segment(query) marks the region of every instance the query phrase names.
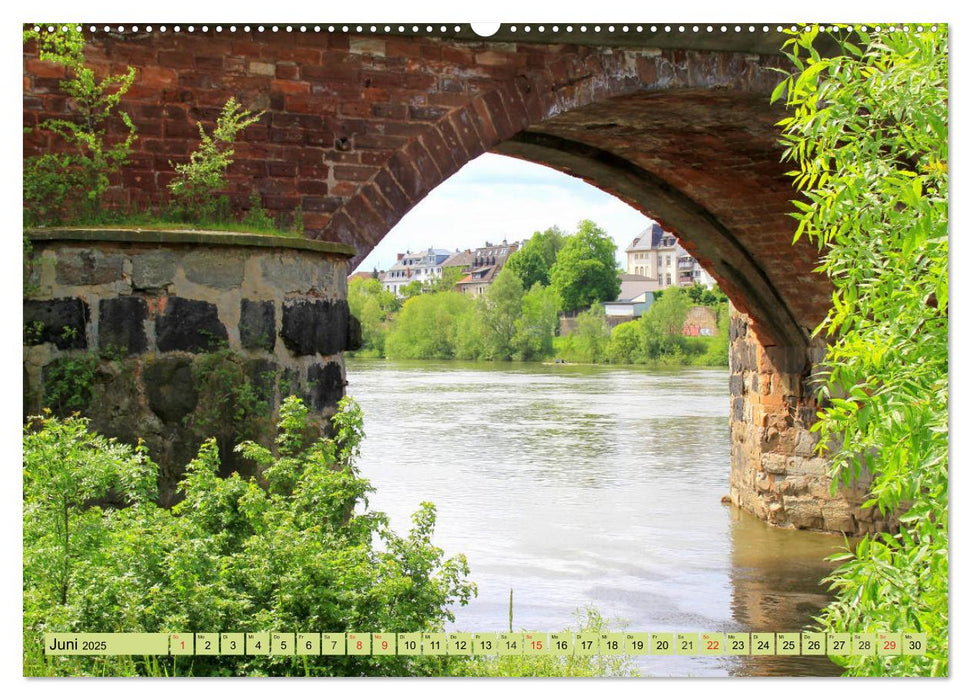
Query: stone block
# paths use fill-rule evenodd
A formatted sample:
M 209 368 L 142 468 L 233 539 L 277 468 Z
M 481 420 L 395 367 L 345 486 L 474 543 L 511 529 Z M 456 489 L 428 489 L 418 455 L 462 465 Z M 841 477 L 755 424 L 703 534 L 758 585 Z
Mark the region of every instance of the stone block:
M 772 476 L 764 472 L 757 475 L 755 481 L 755 490 L 765 493 L 773 490 L 774 480 Z
M 248 299 L 241 299 L 239 328 L 240 340 L 243 348 L 270 352 L 274 350 L 276 339 L 275 312 L 275 306 L 273 301 L 256 301 Z
M 307 382 L 309 403 L 314 410 L 318 411 L 328 408 L 334 408 L 344 394 L 344 379 L 341 366 L 334 361 L 325 365 L 315 364 L 308 369 Z
M 787 474 L 786 456 L 782 454 L 773 454 L 771 453 L 762 455 L 761 463 L 762 469 L 769 474 Z
M 181 351 L 200 353 L 211 351 L 228 342 L 228 335 L 225 327 L 219 319 L 216 306 L 210 302 L 186 299 L 179 297 L 167 297 L 163 312 L 157 317 L 156 326 L 157 346 L 160 352 Z
M 142 379 L 150 408 L 163 422 L 171 424 L 180 422 L 183 418 L 194 410 L 198 401 L 198 394 L 192 372 L 192 362 L 190 358 L 173 357 L 160 359 L 147 363 L 142 372 Z
M 745 418 L 745 399 L 743 398 L 737 397 L 732 399 L 732 420 L 738 422 L 743 422 Z
M 148 316 L 148 305 L 142 297 L 125 296 L 100 300 L 99 308 L 98 344 L 102 355 L 109 356 L 119 353 L 128 356 L 146 352 L 148 344 L 145 329 L 145 321 Z
M 803 457 L 810 457 L 814 452 L 815 448 L 818 443 L 818 435 L 812 433 L 807 430 L 799 430 L 795 443 L 794 450 L 794 454 Z
M 66 252 L 58 257 L 56 268 L 56 280 L 58 284 L 86 286 L 91 285 L 108 284 L 122 279 L 124 257 L 119 254 L 106 254 L 96 249 L 81 251 L 70 257 Z
M 243 282 L 245 260 L 244 256 L 240 251 L 217 249 L 211 250 L 196 250 L 185 255 L 182 262 L 186 279 L 193 283 L 219 289 L 234 289 L 239 287 Z
M 141 290 L 154 290 L 161 289 L 173 283 L 176 270 L 176 257 L 173 253 L 168 251 L 159 250 L 146 252 L 132 256 L 132 284 L 134 289 Z
M 791 497 L 785 496 L 784 503 L 789 523 L 793 526 L 800 529 L 822 529 L 825 522 L 822 509 L 818 501 L 810 497 L 802 496 Z
M 844 501 L 836 500 L 822 504 L 821 510 L 825 529 L 836 532 L 841 532 L 849 534 L 855 534 L 858 528 L 856 519 L 853 514 L 853 508 Z
M 90 316 L 89 306 L 80 298 L 69 297 L 47 300 L 23 300 L 24 345 L 39 345 L 45 343 L 53 343 L 59 350 L 83 349 L 87 348 L 86 326 Z
M 734 397 L 741 396 L 745 391 L 745 384 L 743 375 L 740 373 L 732 373 L 729 378 L 729 393 Z
M 777 482 L 777 490 L 780 494 L 789 495 L 797 495 L 807 493 L 809 488 L 809 478 L 804 476 L 799 476 L 795 477 L 787 477 L 780 482 Z
M 787 458 L 787 468 L 790 473 L 805 475 L 818 478 L 826 477 L 828 473 L 830 465 L 828 461 L 824 458 L 819 457 L 813 458 L 806 458 L 797 456 Z
M 334 266 L 331 262 L 322 258 L 312 258 L 283 253 L 262 256 L 260 264 L 262 276 L 266 282 L 284 293 L 305 294 L 313 290 L 319 293 L 334 293 L 332 287 Z
M 347 302 L 343 300 L 301 299 L 285 299 L 283 307 L 282 329 L 280 335 L 288 349 L 297 356 L 312 355 L 316 353 L 325 356 L 335 354 L 345 349 L 348 337 L 349 313 Z

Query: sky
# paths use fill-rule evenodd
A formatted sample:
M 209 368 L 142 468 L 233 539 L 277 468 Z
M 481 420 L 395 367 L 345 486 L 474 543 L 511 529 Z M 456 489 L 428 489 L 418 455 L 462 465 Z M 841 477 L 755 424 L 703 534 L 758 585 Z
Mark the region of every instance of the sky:
M 651 220 L 620 200 L 578 179 L 537 164 L 510 157 L 487 153 L 473 160 L 435 189 L 402 218 L 357 269 L 361 271 L 386 270 L 395 262 L 397 252 L 414 252 L 432 247 L 450 250 L 474 248 L 490 243 L 521 241 L 540 231 L 555 225 L 569 233 L 573 233 L 582 219 L 590 219 L 611 235 L 618 248 L 618 262 L 626 263 L 623 251 L 639 233 L 650 225 Z

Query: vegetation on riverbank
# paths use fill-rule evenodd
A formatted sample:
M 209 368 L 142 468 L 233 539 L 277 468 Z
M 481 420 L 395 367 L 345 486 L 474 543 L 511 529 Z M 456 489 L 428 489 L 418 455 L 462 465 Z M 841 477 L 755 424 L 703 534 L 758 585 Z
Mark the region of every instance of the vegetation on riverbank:
M 728 307 L 724 295 L 697 285 L 689 288 L 669 287 L 662 292 L 643 316 L 610 329 L 601 304 L 597 303 L 576 315 L 576 329 L 572 334 L 560 335 L 560 312 L 566 310 L 555 282 L 544 284 L 543 280 L 562 279 L 545 268 L 546 260 L 537 249 L 554 248 L 546 243 L 551 240 L 562 250 L 575 250 L 570 238 L 552 229 L 536 235 L 508 261 L 486 292 L 477 298 L 432 284 L 423 290 L 418 282 L 403 300 L 383 288 L 379 280 L 354 278 L 349 284 L 348 298 L 350 309 L 362 324 L 363 344 L 358 356 L 397 359 L 452 359 L 506 361 L 561 361 L 587 363 L 726 366 L 728 361 Z M 681 334 L 689 310 L 694 304 L 711 306 L 718 320 L 718 334 L 708 337 L 687 337 Z M 599 279 L 583 293 L 595 298 L 604 281 Z M 517 270 L 535 282 L 527 289 Z
M 796 164 L 795 183 L 805 197 L 796 202 L 797 233 L 818 243 L 823 254 L 822 269 L 834 283 L 833 308 L 818 331 L 832 338 L 821 377 L 823 410 L 814 429 L 821 433 L 821 449 L 832 457 L 834 481 L 847 481 L 867 473 L 873 476 L 867 506 L 900 515 L 900 533 L 868 536 L 840 559 L 844 563 L 829 580 L 838 597 L 818 618 L 824 629 L 839 632 L 914 631 L 927 633 L 926 655 L 837 657 L 848 675 L 948 675 L 948 380 L 948 34 L 946 28 L 908 26 L 906 30 L 827 32 L 839 44 L 840 54 L 826 59 L 816 50 L 826 39 L 815 26 L 796 33 L 786 46 L 797 73 L 780 84 L 775 97 L 785 94 L 792 115 L 783 121 L 786 158 Z

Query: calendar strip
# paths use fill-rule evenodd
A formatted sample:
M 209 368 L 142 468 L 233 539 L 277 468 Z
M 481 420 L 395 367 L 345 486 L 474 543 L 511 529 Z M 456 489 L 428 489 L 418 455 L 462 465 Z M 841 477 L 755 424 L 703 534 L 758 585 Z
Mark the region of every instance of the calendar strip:
M 192 655 L 302 656 L 393 655 L 437 656 L 572 655 L 685 656 L 830 655 L 847 656 L 870 655 L 922 655 L 926 653 L 927 638 L 925 633 L 904 632 L 845 633 L 783 632 L 633 632 L 607 633 L 535 632 L 443 633 L 343 632 L 335 633 L 305 632 L 87 633 L 48 633 L 44 635 L 44 653 L 50 656 L 99 655 L 167 656 Z

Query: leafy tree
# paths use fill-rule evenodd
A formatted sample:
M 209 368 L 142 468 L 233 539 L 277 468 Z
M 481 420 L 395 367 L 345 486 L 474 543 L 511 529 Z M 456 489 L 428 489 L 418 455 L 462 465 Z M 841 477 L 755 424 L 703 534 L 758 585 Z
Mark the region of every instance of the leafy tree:
M 422 294 L 426 290 L 422 282 L 418 280 L 414 280 L 402 286 L 399 290 L 403 298 L 407 300 Z
M 591 221 L 585 220 L 579 224 L 576 234 L 569 238 L 557 257 L 551 272 L 551 284 L 557 292 L 565 311 L 572 311 L 605 301 L 615 300 L 620 292 L 619 275 L 615 258 L 616 245 L 606 232 Z
M 643 354 L 643 334 L 638 321 L 630 321 L 617 325 L 612 331 L 606 354 L 609 361 L 614 364 L 631 364 Z
M 610 338 L 610 330 L 607 324 L 604 310 L 601 305 L 597 305 L 577 315 L 577 329 L 574 335 L 575 342 L 574 347 L 581 361 L 596 363 L 603 361 L 606 357 L 607 348 Z
M 569 236 L 557 226 L 553 226 L 541 232 L 535 232 L 526 245 L 536 250 L 542 257 L 548 269 L 552 267 L 556 260 L 557 256 L 566 243 Z
M 823 39 L 815 26 L 799 32 L 785 43 L 797 73 L 782 82 L 773 97 L 785 95 L 792 115 L 783 120 L 785 157 L 796 164 L 795 183 L 804 197 L 796 201 L 797 237 L 806 236 L 821 247 L 823 269 L 834 285 L 833 307 L 817 331 L 830 339 L 822 380 L 821 416 L 814 428 L 821 436 L 821 450 L 831 449 L 834 479 L 852 480 L 866 470 L 873 476 L 866 507 L 876 506 L 883 514 L 901 513 L 899 533 L 865 536 L 830 579 L 837 598 L 818 619 L 826 629 L 847 632 L 870 630 L 919 631 L 928 634 L 927 655 L 839 657 L 850 675 L 948 675 L 948 30 L 910 26 L 906 32 L 826 32 L 842 49 L 835 57 L 822 57 L 816 47 Z
M 554 290 L 538 283 L 522 296 L 521 312 L 515 323 L 516 331 L 514 342 L 516 359 L 527 360 L 551 356 L 553 349 L 553 338 L 557 331 L 559 323 L 559 301 Z
M 67 78 L 60 83 L 74 113 L 68 118 L 44 120 L 35 129 L 51 133 L 65 148 L 24 159 L 24 219 L 26 225 L 53 224 L 90 217 L 101 207 L 103 197 L 109 186 L 109 176 L 116 172 L 127 162 L 136 134 L 135 126 L 127 113 L 117 109 L 121 99 L 131 86 L 136 76 L 135 68 L 129 67 L 124 74 L 109 75 L 98 82 L 93 70 L 85 65 L 83 36 L 80 25 L 57 25 L 63 31 L 45 32 L 24 31 L 24 41 L 35 40 L 38 45 L 40 59 L 65 66 Z M 107 122 L 116 115 L 128 131 L 123 137 L 109 142 L 107 135 Z
M 678 355 L 684 350 L 682 331 L 690 305 L 688 296 L 682 287 L 672 286 L 663 290 L 660 296 L 640 319 L 642 334 L 642 346 L 647 359 L 657 359 L 663 355 Z
M 721 291 L 717 285 L 709 290 L 706 286 L 699 283 L 695 283 L 685 289 L 690 299 L 695 305 L 716 306 L 727 302 L 727 297 Z
M 521 314 L 524 291 L 522 283 L 516 273 L 504 266 L 486 292 L 482 315 L 484 332 L 484 359 L 509 360 L 515 352 L 514 339 L 517 329 L 517 321 Z
M 505 265 L 513 270 L 522 281 L 525 289 L 530 289 L 537 283 L 546 286 L 550 284 L 550 271 L 556 260 L 557 255 L 564 245 L 567 239 L 566 234 L 555 226 L 540 232 L 535 232 L 530 239 L 526 241 L 520 249 L 511 255 Z
M 509 256 L 504 268 L 513 271 L 522 281 L 524 286 L 532 287 L 534 284 L 549 285 L 549 266 L 536 246 L 531 246 L 528 241 L 523 247 Z
M 472 298 L 457 292 L 444 292 L 435 294 L 421 294 L 406 300 L 387 337 L 385 348 L 387 357 L 394 359 L 450 359 L 454 357 L 458 340 L 457 323 L 459 318 L 468 312 L 473 303 Z
M 485 352 L 484 340 L 486 333 L 484 326 L 484 299 L 480 298 L 473 299 L 466 309 L 455 318 L 455 334 L 454 355 L 455 359 L 476 360 L 483 356 Z
M 441 275 L 423 284 L 423 293 L 431 293 L 447 291 L 456 291 L 456 285 L 465 275 L 461 267 L 443 267 Z

